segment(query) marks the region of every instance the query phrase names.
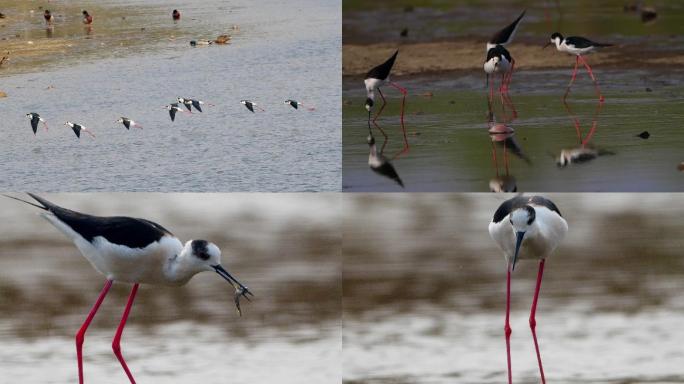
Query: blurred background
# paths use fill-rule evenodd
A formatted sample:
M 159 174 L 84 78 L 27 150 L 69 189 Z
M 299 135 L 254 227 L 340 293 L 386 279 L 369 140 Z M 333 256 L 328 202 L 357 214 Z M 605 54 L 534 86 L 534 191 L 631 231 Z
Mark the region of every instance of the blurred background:
M 233 302 L 233 289 L 214 273 L 199 273 L 184 287 L 141 286 L 122 339 L 122 351 L 138 382 L 168 383 L 191 382 L 216 383 L 300 383 L 302 376 L 315 383 L 338 383 L 341 372 L 340 304 L 341 282 L 340 195 L 329 194 L 99 194 L 46 194 L 42 196 L 59 205 L 82 212 L 103 216 L 120 215 L 147 218 L 164 226 L 182 240 L 205 239 L 214 242 L 222 249 L 222 264 L 257 295 L 251 303 L 242 301 L 243 316 L 239 318 Z M 85 318 L 103 285 L 104 277 L 95 271 L 69 240 L 38 215 L 39 209 L 1 197 L 0 244 L 0 356 L 0 383 L 12 377 L 21 377 L 24 383 L 61 383 L 77 381 L 76 357 L 73 337 Z M 111 343 L 131 285 L 122 283 L 113 286 L 88 331 L 84 348 L 84 368 L 86 381 L 101 383 L 122 383 L 127 379 L 111 350 Z
M 498 206 L 513 195 L 468 194 L 346 195 L 344 201 L 343 330 L 344 383 L 503 383 L 506 376 L 504 325 L 506 264 L 502 253 L 488 235 L 488 224 Z M 684 383 L 684 352 L 682 348 L 684 314 L 684 268 L 682 228 L 684 194 L 585 194 L 544 194 L 557 204 L 569 226 L 568 235 L 546 264 L 537 313 L 537 330 L 547 381 L 553 383 Z M 512 278 L 511 311 L 513 380 L 517 383 L 540 383 L 528 321 L 538 263 L 524 260 L 518 264 Z

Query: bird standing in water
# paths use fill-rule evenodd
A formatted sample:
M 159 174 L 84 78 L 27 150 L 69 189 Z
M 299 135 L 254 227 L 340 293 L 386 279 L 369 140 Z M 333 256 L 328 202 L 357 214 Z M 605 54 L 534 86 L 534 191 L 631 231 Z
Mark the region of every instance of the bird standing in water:
M 93 22 L 93 17 L 85 10 L 82 11 L 83 17 L 83 23 L 87 25 L 91 25 Z
M 496 211 L 492 220 L 489 225 L 489 234 L 504 253 L 507 263 L 505 334 L 507 355 L 508 373 L 508 383 L 512 384 L 512 377 L 510 347 L 510 336 L 512 332 L 509 321 L 510 313 L 510 297 L 511 275 L 519 259 L 530 259 L 539 260 L 539 268 L 529 320 L 530 327 L 532 332 L 542 383 L 546 382 L 536 334 L 536 310 L 546 258 L 553 252 L 567 233 L 568 225 L 557 207 L 552 201 L 540 196 L 517 196 L 502 203 Z
M 172 13 L 172 19 L 175 21 L 179 21 L 181 17 L 181 13 L 176 9 L 174 9 Z

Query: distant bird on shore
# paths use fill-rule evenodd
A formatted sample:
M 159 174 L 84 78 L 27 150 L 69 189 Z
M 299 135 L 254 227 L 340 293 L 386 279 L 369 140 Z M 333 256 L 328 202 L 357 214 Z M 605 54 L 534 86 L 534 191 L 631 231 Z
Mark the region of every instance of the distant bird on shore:
M 85 10 L 84 9 L 82 13 L 83 15 L 83 23 L 87 25 L 91 25 L 93 22 L 93 17 Z
M 511 43 L 526 12 L 525 9 L 512 23 L 495 33 L 486 45 L 487 52 L 485 61 L 483 67 L 486 74 L 486 80 L 487 84 L 490 88 L 489 96 L 490 110 L 493 99 L 493 81 L 490 86 L 489 76 L 498 73 L 502 74 L 501 84 L 499 90 L 502 93 L 506 93 L 511 80 L 515 65 L 515 61 L 508 50 L 503 46 Z
M 241 104 L 245 105 L 245 107 L 249 110 L 254 113 L 255 112 L 254 107 L 257 107 L 260 111 L 264 112 L 264 109 L 258 106 L 259 105 L 249 100 L 241 100 Z
M 85 126 L 67 121 L 67 122 L 63 125 L 71 127 L 78 139 L 79 137 L 80 139 L 81 132 L 85 132 L 93 138 L 95 138 L 95 135 L 88 129 Z
M 30 121 L 31 125 L 34 135 L 36 135 L 39 122 L 42 122 L 46 131 L 48 131 L 48 126 L 44 119 L 37 113 L 30 113 L 26 114 L 26 116 Z
M 167 105 L 163 107 L 169 111 L 169 113 L 172 123 L 175 119 L 176 113 L 179 112 L 187 113 L 189 114 L 193 112 L 189 111 L 186 111 L 181 108 L 180 108 L 178 103 L 172 103 L 169 105 Z
M 179 21 L 181 17 L 181 13 L 176 9 L 174 9 L 172 13 L 172 19 L 175 21 Z
M 292 106 L 294 109 L 298 109 L 299 106 L 305 107 L 310 111 L 314 111 L 316 109 L 313 107 L 307 107 L 302 103 L 294 100 L 289 99 L 284 101 L 284 104 Z
M 386 100 L 381 90 L 381 86 L 387 84 L 397 89 L 402 95 L 402 99 L 400 113 L 400 123 L 402 128 L 404 139 L 404 146 L 398 155 L 409 151 L 410 149 L 407 138 L 406 130 L 404 124 L 404 120 L 405 100 L 408 93 L 406 89 L 391 81 L 390 74 L 398 54 L 398 49 L 391 57 L 381 64 L 374 67 L 366 74 L 364 82 L 367 93 L 367 98 L 365 103 L 365 107 L 368 112 L 368 120 L 371 121 L 371 112 L 375 103 L 375 92 L 377 91 L 381 96 L 383 103 L 372 121 L 375 127 L 379 129 L 385 138 L 388 138 L 384 131 L 376 122 L 386 105 Z
M 510 346 L 510 336 L 512 332 L 509 321 L 510 313 L 510 298 L 511 274 L 514 270 L 518 259 L 534 259 L 539 260 L 539 267 L 534 295 L 529 320 L 530 327 L 532 332 L 542 384 L 546 382 L 536 332 L 536 310 L 542 279 L 545 261 L 561 242 L 568 230 L 568 225 L 557 207 L 552 201 L 540 196 L 517 196 L 502 203 L 496 211 L 489 225 L 489 234 L 504 253 L 507 263 L 505 332 L 508 372 L 508 383 L 512 384 L 512 376 Z
M 135 127 L 143 130 L 143 126 L 130 119 L 125 117 L 121 117 L 115 122 L 120 123 L 122 123 L 125 127 L 126 129 L 130 129 L 131 127 Z
M 46 9 L 44 13 L 44 17 L 45 21 L 48 26 L 52 25 L 54 21 L 54 17 L 49 10 Z
M 79 384 L 84 384 L 83 361 L 83 347 L 86 331 L 108 292 L 115 281 L 132 284 L 131 291 L 111 345 L 113 352 L 131 383 L 135 384 L 135 380 L 123 356 L 120 344 L 124 328 L 126 324 L 140 284 L 172 286 L 182 286 L 198 273 L 208 271 L 215 272 L 224 279 L 235 289 L 234 302 L 240 315 L 240 299 L 244 298 L 249 301 L 249 295 L 253 296 L 252 292 L 229 273 L 221 264 L 221 251 L 215 244 L 205 240 L 190 240 L 183 244 L 177 237 L 160 225 L 148 220 L 122 216 L 112 217 L 101 217 L 89 215 L 63 208 L 33 194 L 29 194 L 38 204 L 7 195 L 4 196 L 21 201 L 44 211 L 41 215 L 61 232 L 68 237 L 97 271 L 106 277 L 105 284 L 96 301 L 76 335 L 76 347 Z
M 563 97 L 563 101 L 566 99 L 575 80 L 580 61 L 584 64 L 593 82 L 600 103 L 605 101 L 604 97 L 601 93 L 598 83 L 589 65 L 582 55 L 585 55 L 595 51 L 599 48 L 613 46 L 610 44 L 598 43 L 583 37 L 574 36 L 566 37 L 564 38 L 562 34 L 556 32 L 551 35 L 550 43 L 549 41 L 544 47 L 545 48 L 554 43 L 558 51 L 567 53 L 576 56 L 576 61 L 572 77 Z
M 369 156 L 368 163 L 371 170 L 394 181 L 404 189 L 404 185 L 396 170 L 392 164 L 382 153 L 378 152 L 374 136 L 370 133 L 367 137 L 367 142 L 369 146 Z

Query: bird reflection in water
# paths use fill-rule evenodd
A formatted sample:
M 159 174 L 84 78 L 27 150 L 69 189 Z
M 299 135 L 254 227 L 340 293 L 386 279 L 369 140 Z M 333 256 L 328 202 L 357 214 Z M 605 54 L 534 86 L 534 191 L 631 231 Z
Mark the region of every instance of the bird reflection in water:
M 590 162 L 602 156 L 609 155 L 614 155 L 614 152 L 607 150 L 594 147 L 590 142 L 597 130 L 598 117 L 602 109 L 603 103 L 598 102 L 592 119 L 592 123 L 588 133 L 584 134 L 577 116 L 565 101 L 564 106 L 568 114 L 572 120 L 576 131 L 578 143 L 577 147 L 562 149 L 558 156 L 553 155 L 554 160 L 560 169 L 572 164 L 581 164 Z
M 400 186 L 404 188 L 403 182 L 396 171 L 390 160 L 383 155 L 382 150 L 378 152 L 374 137 L 370 131 L 367 137 L 367 142 L 369 146 L 369 154 L 368 163 L 370 168 L 376 173 L 395 181 Z
M 489 180 L 490 192 L 517 192 L 517 183 L 515 177 L 510 174 L 509 157 L 509 152 L 529 164 L 532 164 L 529 158 L 523 151 L 521 146 L 515 138 L 515 133 L 514 129 L 505 123 L 496 122 L 494 116 L 490 114 L 490 119 L 488 122 L 489 127 L 488 132 L 491 138 L 492 154 L 492 160 L 495 171 L 495 177 Z M 503 156 L 503 163 L 500 167 L 497 152 L 497 148 L 502 148 Z

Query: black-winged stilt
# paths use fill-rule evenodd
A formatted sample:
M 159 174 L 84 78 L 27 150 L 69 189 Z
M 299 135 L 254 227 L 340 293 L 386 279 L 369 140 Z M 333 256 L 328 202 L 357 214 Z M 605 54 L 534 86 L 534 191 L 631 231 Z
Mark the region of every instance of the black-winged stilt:
M 259 110 L 263 112 L 265 110 L 259 106 L 255 102 L 248 100 L 241 100 L 241 104 L 245 105 L 246 108 L 252 112 L 255 113 L 254 107 L 258 108 Z
M 97 217 L 69 210 L 58 206 L 38 196 L 28 193 L 38 204 L 10 196 L 5 196 L 31 205 L 46 211 L 41 215 L 73 241 L 77 248 L 96 270 L 106 276 L 106 282 L 88 316 L 76 335 L 77 361 L 80 384 L 84 382 L 82 355 L 82 349 L 86 331 L 114 281 L 118 281 L 133 284 L 123 315 L 112 342 L 112 349 L 131 383 L 136 383 L 124 359 L 120 346 L 120 340 L 140 283 L 157 285 L 178 286 L 186 284 L 195 274 L 206 271 L 213 271 L 229 282 L 236 292 L 234 299 L 239 314 L 240 312 L 240 297 L 249 300 L 250 290 L 228 273 L 221 264 L 221 251 L 216 245 L 205 240 L 189 240 L 183 245 L 180 240 L 159 224 L 147 220 L 127 217 Z
M 293 108 L 296 109 L 300 106 L 307 108 L 310 111 L 314 111 L 315 109 L 315 107 L 310 106 L 306 106 L 302 103 L 291 99 L 288 99 L 284 101 L 284 104 L 289 105 Z
M 122 123 L 125 127 L 126 129 L 130 129 L 130 127 L 135 127 L 141 129 L 144 127 L 133 120 L 130 119 L 125 117 L 121 117 L 115 122 L 120 123 Z
M 187 98 L 178 97 L 177 99 L 178 103 L 182 103 L 188 110 L 188 111 L 192 111 L 193 106 L 197 111 L 202 112 L 201 105 L 203 105 L 214 106 L 214 105 L 200 100 Z
M 177 112 L 181 112 L 189 114 L 193 113 L 190 111 L 186 111 L 181 108 L 180 108 L 178 103 L 172 103 L 168 105 L 167 105 L 161 108 L 167 109 L 172 122 L 175 121 L 175 117 Z
M 48 126 L 44 119 L 37 113 L 29 113 L 25 116 L 30 120 L 31 124 L 31 125 L 34 135 L 37 133 L 37 130 L 39 122 L 42 122 L 46 131 L 48 130 Z
M 529 322 L 533 337 L 542 383 L 546 383 L 536 333 L 536 311 L 539 292 L 546 258 L 553 252 L 567 233 L 568 225 L 557 207 L 552 201 L 540 196 L 517 196 L 502 203 L 497 209 L 489 226 L 489 234 L 504 253 L 507 263 L 505 334 L 507 355 L 508 373 L 508 383 L 512 384 L 512 378 L 510 348 L 510 340 L 511 330 L 509 321 L 510 313 L 510 296 L 511 274 L 514 269 L 518 259 L 539 259 L 539 267 Z
M 369 154 L 368 163 L 370 168 L 376 173 L 389 178 L 393 180 L 403 188 L 404 188 L 403 182 L 399 176 L 391 162 L 380 152 L 378 152 L 374 137 L 370 132 L 366 139 L 369 146 Z
M 95 138 L 95 135 L 87 128 L 85 126 L 67 121 L 64 125 L 70 127 L 74 132 L 78 139 L 79 137 L 80 139 L 81 132 L 85 132 L 93 138 Z
M 376 122 L 386 105 L 386 100 L 380 88 L 382 85 L 387 84 L 397 89 L 402 94 L 402 98 L 400 114 L 400 122 L 404 138 L 404 147 L 397 155 L 410 151 L 404 124 L 404 119 L 405 101 L 408 91 L 390 80 L 390 74 L 398 53 L 398 49 L 392 56 L 383 63 L 371 69 L 366 75 L 364 81 L 367 93 L 367 99 L 365 103 L 365 107 L 368 112 L 368 120 L 371 121 L 371 112 L 375 102 L 375 90 L 379 93 L 382 99 L 383 103 L 378 112 L 372 120 L 374 126 L 378 128 L 387 140 L 387 135 L 381 127 Z
M 593 82 L 599 101 L 604 103 L 605 99 L 601 93 L 598 83 L 589 65 L 582 55 L 589 54 L 599 48 L 613 46 L 610 44 L 598 43 L 583 37 L 574 36 L 566 37 L 564 38 L 562 34 L 556 32 L 551 35 L 550 41 L 543 47 L 545 48 L 554 43 L 558 51 L 564 52 L 576 56 L 576 61 L 572 77 L 563 97 L 563 100 L 565 100 L 575 79 L 580 61 L 584 64 Z
M 501 84 L 499 89 L 500 93 L 506 93 L 511 80 L 515 64 L 515 60 L 512 57 L 509 52 L 504 46 L 510 43 L 513 39 L 518 29 L 520 22 L 526 13 L 525 9 L 517 19 L 507 26 L 495 33 L 486 45 L 487 52 L 485 61 L 483 67 L 486 74 L 486 79 L 487 85 L 490 89 L 489 95 L 490 111 L 493 97 L 493 81 L 490 86 L 489 76 L 500 72 L 502 76 Z

